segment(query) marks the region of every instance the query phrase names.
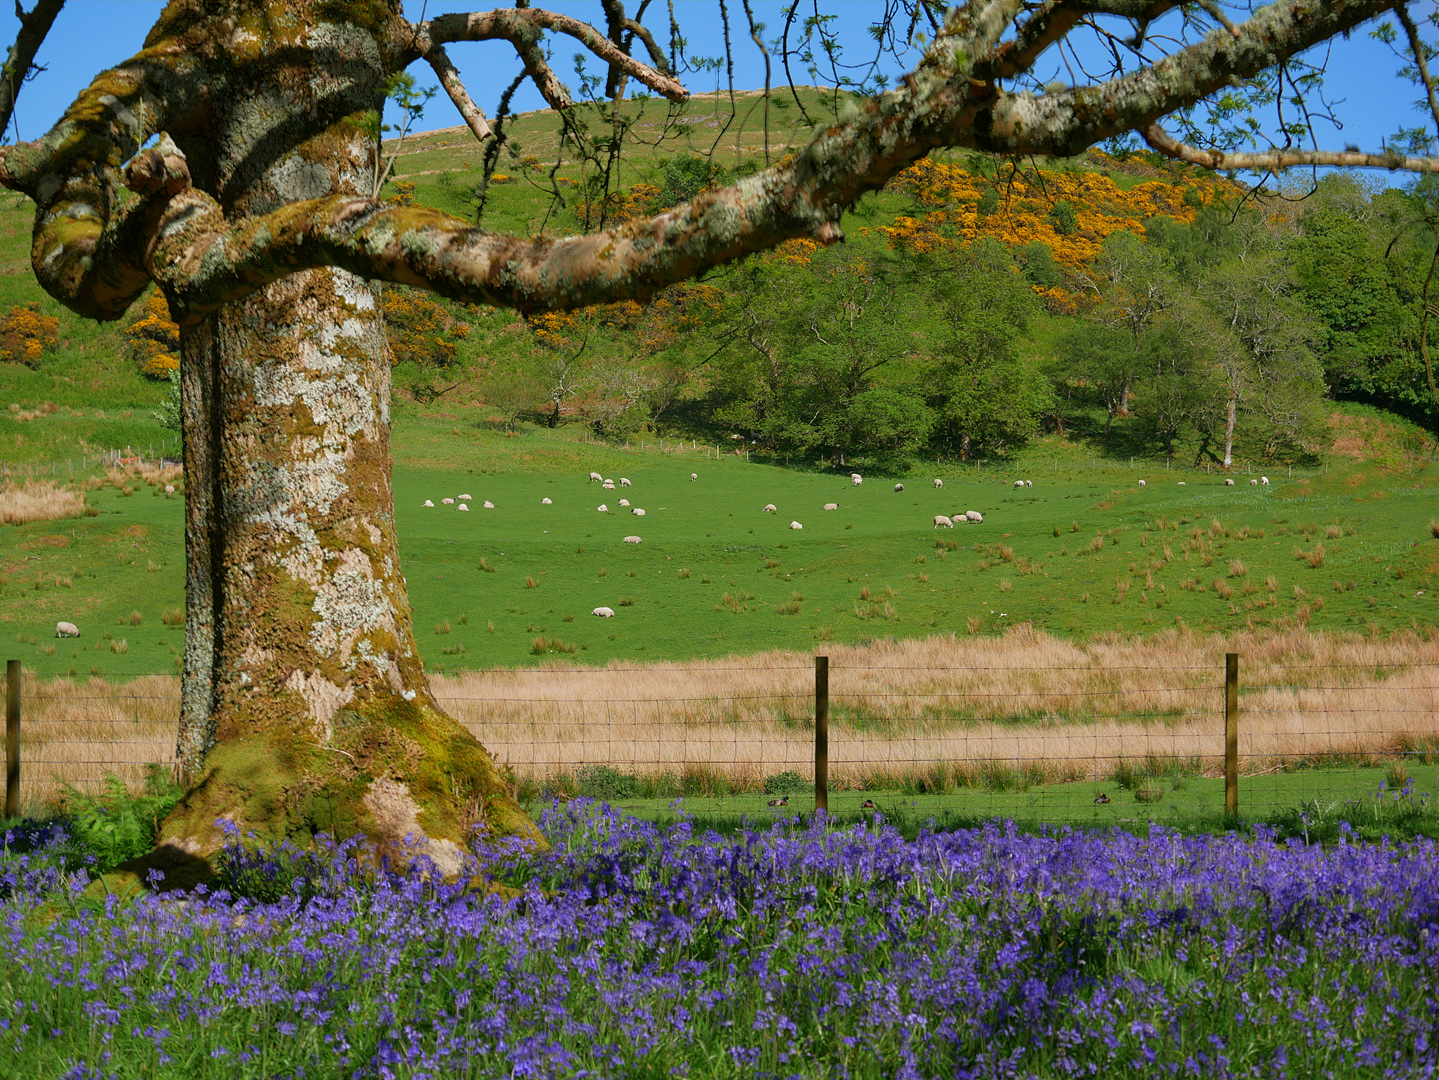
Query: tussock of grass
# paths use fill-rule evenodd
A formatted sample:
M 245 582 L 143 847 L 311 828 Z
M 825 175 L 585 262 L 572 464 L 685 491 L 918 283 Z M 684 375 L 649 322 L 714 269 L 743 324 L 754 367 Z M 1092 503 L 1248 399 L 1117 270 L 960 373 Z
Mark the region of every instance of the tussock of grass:
M 0 524 L 24 524 L 37 521 L 58 520 L 83 516 L 86 512 L 84 493 L 47 481 L 39 480 L 20 484 L 9 483 L 0 488 Z

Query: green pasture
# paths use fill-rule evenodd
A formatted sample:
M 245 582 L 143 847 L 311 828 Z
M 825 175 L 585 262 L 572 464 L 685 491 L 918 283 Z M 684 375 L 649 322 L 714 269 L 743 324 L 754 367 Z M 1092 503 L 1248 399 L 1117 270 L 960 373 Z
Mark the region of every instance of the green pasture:
M 910 834 L 932 821 L 938 829 L 966 828 L 991 819 L 1013 820 L 1020 828 L 1038 828 L 1045 825 L 1143 830 L 1153 823 L 1185 831 L 1213 831 L 1225 827 L 1223 778 L 1173 775 L 1155 778 L 1142 786 L 1143 798 L 1109 780 L 1036 785 L 1019 789 L 959 788 L 946 792 L 845 790 L 828 794 L 828 813 L 841 824 L 871 820 L 876 813 Z M 1439 792 L 1439 765 L 1408 763 L 1404 766 L 1413 783 L 1412 796 L 1405 798 L 1390 769 L 1379 767 L 1323 767 L 1240 777 L 1239 818 L 1244 823 L 1271 822 L 1286 830 L 1306 827 L 1296 815 L 1303 812 L 1315 833 L 1341 818 L 1372 840 L 1384 835 L 1439 835 L 1439 810 L 1428 797 Z M 613 806 L 640 818 L 668 824 L 688 816 L 697 828 L 728 832 L 746 826 L 764 826 L 783 817 L 809 814 L 815 807 L 812 793 L 790 795 L 787 807 L 768 807 L 772 795 L 735 793 L 722 796 L 610 799 Z M 529 806 L 537 821 L 547 803 L 536 797 Z M 1110 802 L 1094 802 L 1102 793 Z
M 469 426 L 456 437 L 432 422 L 397 426 L 394 483 L 397 527 L 420 647 L 430 670 L 449 672 L 550 661 L 679 660 L 947 633 L 998 633 L 1023 621 L 1062 636 L 1152 632 L 1182 624 L 1198 631 L 1295 626 L 1374 633 L 1435 625 L 1439 545 L 1428 524 L 1439 510 L 1435 466 L 1348 463 L 1251 488 L 1243 474 L 1234 488 L 1201 471 L 1079 460 L 1040 443 L 1004 470 L 948 464 L 903 476 L 870 476 L 858 489 L 843 475 L 748 462 L 730 451 L 717 460 L 700 450 L 614 449 L 531 429 L 513 438 Z M 95 517 L 0 528 L 0 641 L 28 666 L 45 675 L 173 672 L 183 632 L 161 618 L 183 604 L 183 501 L 140 483 L 129 496 L 111 487 L 88 493 Z M 935 530 L 932 517 L 974 509 L 985 522 Z M 634 485 L 608 492 L 587 480 L 591 469 Z M 83 629 L 77 641 L 54 639 L 54 623 L 64 618 Z M 459 494 L 472 495 L 468 513 L 440 503 Z M 617 506 L 623 496 L 648 513 L 642 519 Z M 615 609 L 612 620 L 590 615 L 599 605 Z M 1033 480 L 1033 488 L 1012 488 L 1017 476 Z

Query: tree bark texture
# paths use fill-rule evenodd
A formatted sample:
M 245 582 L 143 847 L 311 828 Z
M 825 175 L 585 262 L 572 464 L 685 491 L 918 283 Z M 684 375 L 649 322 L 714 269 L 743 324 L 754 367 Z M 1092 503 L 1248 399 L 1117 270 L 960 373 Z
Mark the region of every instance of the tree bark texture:
M 164 829 L 166 839 L 187 850 L 207 854 L 221 843 L 217 817 L 270 836 L 365 833 L 399 856 L 408 837 L 445 872 L 457 871 L 466 830 L 477 823 L 505 833 L 539 837 L 481 745 L 431 699 L 414 639 L 394 521 L 390 480 L 390 359 L 375 285 L 340 269 L 320 268 L 286 276 L 183 326 L 181 340 L 184 398 L 187 549 L 187 635 L 177 758 L 191 792 Z M 386 63 L 373 37 L 331 29 L 328 93 L 310 93 L 313 72 L 276 50 L 274 64 L 259 64 L 209 111 L 205 124 L 171 133 L 195 179 L 230 221 L 329 193 L 356 193 L 374 173 L 374 148 L 357 115 L 381 105 Z M 320 134 L 299 141 L 282 135 L 290 125 Z

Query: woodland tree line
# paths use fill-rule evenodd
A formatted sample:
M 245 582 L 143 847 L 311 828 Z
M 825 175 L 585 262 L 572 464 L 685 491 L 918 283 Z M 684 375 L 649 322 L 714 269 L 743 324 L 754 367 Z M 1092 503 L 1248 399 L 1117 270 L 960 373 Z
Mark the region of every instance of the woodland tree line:
M 965 170 L 925 161 L 890 184 L 911 201 L 906 214 L 870 205 L 869 224 L 832 249 L 799 239 L 697 282 L 671 287 L 648 307 L 628 302 L 529 317 L 512 355 L 476 358 L 492 366 L 480 388 L 489 407 L 508 422 L 585 423 L 599 436 L 624 439 L 646 430 L 720 439 L 739 433 L 768 452 L 842 464 L 946 455 L 963 460 L 1004 454 L 1045 431 L 1083 436 L 1118 453 L 1150 452 L 1229 465 L 1238 445 L 1251 460 L 1300 461 L 1325 443 L 1326 399 L 1371 402 L 1435 427 L 1437 396 L 1420 347 L 1425 288 L 1439 237 L 1439 191 L 1429 179 L 1399 190 L 1350 173 L 1332 173 L 1307 186 L 1265 195 L 1219 180 L 1175 177 L 1122 191 L 1099 174 L 1073 170 L 1009 175 L 971 160 Z M 385 301 L 396 357 L 429 375 L 408 382 L 421 399 L 443 392 L 457 351 L 448 333 L 464 335 L 469 325 L 418 295 Z M 648 213 L 728 178 L 680 157 L 661 181 L 622 193 L 618 212 Z

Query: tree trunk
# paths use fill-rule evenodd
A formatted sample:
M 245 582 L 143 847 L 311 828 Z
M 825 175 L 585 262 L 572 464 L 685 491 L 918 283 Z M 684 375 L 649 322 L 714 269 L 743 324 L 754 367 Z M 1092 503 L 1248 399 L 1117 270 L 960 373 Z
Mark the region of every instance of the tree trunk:
M 541 839 L 482 745 L 432 700 L 415 642 L 397 544 L 390 480 L 390 361 L 376 288 L 347 272 L 327 268 L 294 274 L 181 329 L 187 536 L 187 635 L 177 758 L 189 792 L 161 830 L 163 839 L 193 854 L 210 854 L 223 843 L 217 817 L 269 838 L 364 834 L 391 855 L 427 854 L 443 872 L 455 872 L 470 827 Z M 374 172 L 374 147 L 355 114 L 381 105 L 385 70 L 374 40 L 357 31 L 333 42 L 332 82 L 322 100 L 306 67 L 288 67 L 289 49 L 276 48 L 272 79 L 257 78 L 216 106 L 201 130 L 173 133 L 200 185 L 235 218 L 336 191 L 360 191 Z M 276 101 L 289 112 L 349 113 L 297 147 L 272 138 Z M 311 14 L 300 1 L 286 8 L 297 19 Z
M 1232 458 L 1233 438 L 1237 414 L 1237 394 L 1230 394 L 1226 406 L 1223 466 L 1228 471 L 1232 466 Z

